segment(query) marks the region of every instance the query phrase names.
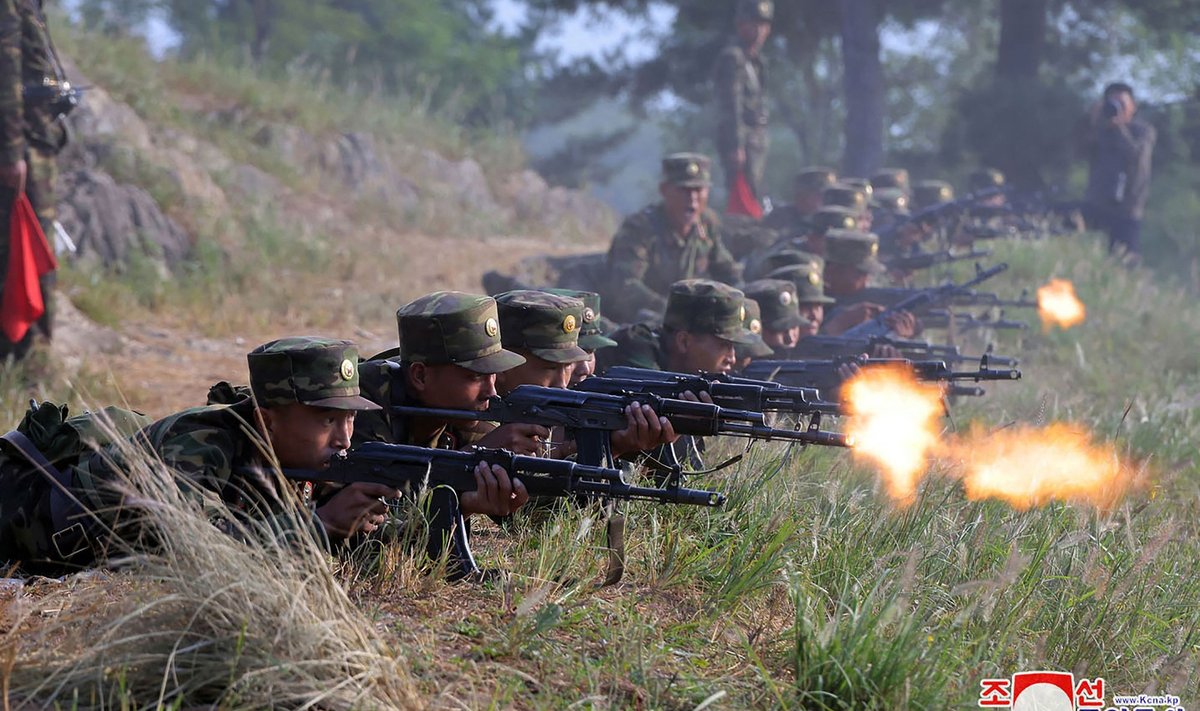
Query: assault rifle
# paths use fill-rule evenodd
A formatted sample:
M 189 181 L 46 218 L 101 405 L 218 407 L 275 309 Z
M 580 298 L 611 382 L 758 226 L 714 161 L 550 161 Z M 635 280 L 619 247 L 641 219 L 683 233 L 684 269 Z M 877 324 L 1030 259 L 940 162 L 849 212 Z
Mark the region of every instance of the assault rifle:
M 1023 290 L 1017 299 L 1006 299 L 995 293 L 981 292 L 973 292 L 968 296 L 955 299 L 954 303 L 967 306 L 979 306 L 1009 308 L 1038 308 L 1037 300 L 1029 298 L 1029 290 Z
M 912 370 L 919 381 L 948 383 L 1019 380 L 1022 372 L 1014 368 L 998 369 L 991 367 L 990 356 L 984 355 L 979 360 L 978 369 L 957 371 L 941 360 L 880 359 L 857 356 L 842 357 L 825 360 L 754 360 L 743 372 L 748 376 L 777 382 L 792 387 L 814 387 L 824 392 L 838 393 L 843 382 L 838 370 L 843 366 L 853 365 L 863 369 L 886 367 L 899 367 Z M 974 395 L 983 395 L 982 389 L 963 389 L 949 394 Z
M 762 413 L 721 407 L 717 405 L 661 397 L 650 393 L 617 395 L 522 384 L 502 398 L 493 397 L 484 411 L 429 408 L 414 406 L 394 406 L 391 411 L 400 415 L 450 420 L 491 421 L 502 423 L 525 423 L 564 428 L 575 437 L 579 461 L 596 466 L 612 465 L 611 433 L 627 427 L 625 408 L 634 402 L 649 404 L 659 416 L 667 417 L 677 434 L 695 436 L 731 436 L 760 440 L 781 440 L 807 444 L 848 447 L 853 445 L 844 434 L 819 430 L 807 431 L 781 429 L 768 426 Z M 678 462 L 669 462 L 670 469 L 678 469 Z
M 990 250 L 972 250 L 964 252 L 958 252 L 948 249 L 935 252 L 914 252 L 889 258 L 884 260 L 887 268 L 908 271 L 912 271 L 929 268 L 938 265 L 968 260 L 975 260 L 992 255 Z
M 932 344 L 926 341 L 901 339 L 884 336 L 843 336 L 818 335 L 802 338 L 791 353 L 801 359 L 829 359 L 845 356 L 853 356 L 872 352 L 878 346 L 884 345 L 893 347 L 909 358 L 941 360 L 953 365 L 975 361 L 980 357 L 963 354 L 957 347 L 952 345 Z M 988 357 L 991 362 L 1003 366 L 1014 367 L 1018 365 L 1018 358 L 996 355 L 989 352 Z
M 678 398 L 685 392 L 708 393 L 715 404 L 723 407 L 760 412 L 779 412 L 804 415 L 840 414 L 838 403 L 822 401 L 820 393 L 814 388 L 786 386 L 782 383 L 718 373 L 689 374 L 624 366 L 615 366 L 607 370 L 601 378 L 589 378 L 576 385 L 577 389 L 599 392 L 636 394 L 650 392 L 663 397 Z
M 891 331 L 887 321 L 899 311 L 906 311 L 918 314 L 951 301 L 956 296 L 969 292 L 974 287 L 1009 269 L 1007 263 L 1000 263 L 986 270 L 977 265 L 975 277 L 961 284 L 948 283 L 943 285 L 918 290 L 911 295 L 895 303 L 871 320 L 853 327 L 843 332 L 842 336 L 848 338 L 877 337 L 884 336 Z M 801 340 L 802 345 L 811 338 Z
M 638 486 L 627 482 L 619 469 L 585 465 L 573 461 L 518 455 L 503 449 L 476 448 L 469 451 L 437 449 L 368 441 L 341 455 L 333 456 L 327 470 L 298 474 L 292 470 L 284 470 L 285 476 L 343 484 L 358 482 L 380 483 L 413 493 L 422 488 L 446 486 L 461 494 L 476 490 L 475 467 L 481 462 L 504 467 L 510 476 L 519 477 L 530 495 L 550 497 L 595 496 L 618 500 L 637 500 L 664 503 L 715 507 L 724 503 L 725 496 L 716 492 L 682 488 L 675 479 L 662 488 Z
M 960 333 L 978 329 L 1009 330 L 1023 330 L 1028 328 L 1028 324 L 1021 321 L 1006 319 L 1002 317 L 994 318 L 984 318 L 968 313 L 958 313 L 943 309 L 936 309 L 922 316 L 922 323 L 928 328 L 947 329 L 952 328 Z
M 429 489 L 429 518 L 430 532 L 426 552 L 431 560 L 438 560 L 445 554 L 451 567 L 449 577 L 455 580 L 480 573 L 467 540 L 467 526 L 458 505 L 458 495 L 476 490 L 475 469 L 480 462 L 503 466 L 511 477 L 518 477 L 530 495 L 552 497 L 594 496 L 614 500 L 638 500 L 674 504 L 716 507 L 726 502 L 722 493 L 680 487 L 678 475 L 665 478 L 661 487 L 638 486 L 627 482 L 619 469 L 584 465 L 570 461 L 517 455 L 507 450 L 478 448 L 471 451 L 444 450 L 379 442 L 368 442 L 331 459 L 330 466 L 322 471 L 283 469 L 284 475 L 289 478 L 346 484 L 365 482 L 384 484 L 414 495 L 421 489 Z

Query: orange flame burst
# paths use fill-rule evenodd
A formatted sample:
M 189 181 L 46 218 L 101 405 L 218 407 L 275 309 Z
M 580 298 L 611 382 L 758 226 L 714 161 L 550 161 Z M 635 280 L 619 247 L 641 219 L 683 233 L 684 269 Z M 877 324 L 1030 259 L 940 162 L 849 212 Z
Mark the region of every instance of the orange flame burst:
M 865 459 L 878 467 L 888 494 L 904 506 L 915 500 L 916 488 L 927 465 L 927 457 L 938 442 L 938 420 L 943 412 L 940 389 L 936 386 L 918 382 L 912 370 L 901 367 L 867 367 L 843 386 L 842 398 L 853 415 L 848 419 L 847 434 L 854 438 L 855 445 L 852 451 L 856 458 Z
M 1024 426 L 989 433 L 976 427 L 965 437 L 951 444 L 952 451 L 964 466 L 963 483 L 969 499 L 998 498 L 1021 510 L 1042 505 L 1052 500 L 1081 501 L 1104 507 L 1112 504 L 1129 486 L 1133 472 L 1120 458 L 1110 443 L 1095 444 L 1087 430 L 1064 423 L 1053 423 L 1043 429 Z
M 1052 326 L 1068 329 L 1085 321 L 1086 311 L 1085 306 L 1076 296 L 1072 282 L 1064 279 L 1053 279 L 1048 283 L 1037 290 L 1038 311 L 1043 324 L 1043 330 L 1049 330 Z

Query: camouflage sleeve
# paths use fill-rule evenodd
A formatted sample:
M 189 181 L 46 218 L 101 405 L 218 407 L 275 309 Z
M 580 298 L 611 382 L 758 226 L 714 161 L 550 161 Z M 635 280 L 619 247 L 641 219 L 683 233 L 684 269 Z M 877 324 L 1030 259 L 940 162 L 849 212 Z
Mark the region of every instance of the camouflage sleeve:
M 649 309 L 658 312 L 665 310 L 666 298 L 646 286 L 643 280 L 650 266 L 650 248 L 648 241 L 653 238 L 653 234 L 644 223 L 644 215 L 638 214 L 626 219 L 615 235 L 608 254 L 608 291 L 603 296 L 606 312 L 617 321 L 630 321 L 641 308 Z
M 0 164 L 11 165 L 23 159 L 25 150 L 22 87 L 22 60 L 21 47 L 22 35 L 21 18 L 15 0 L 0 0 Z
M 742 95 L 738 53 L 735 48 L 727 48 L 718 57 L 714 72 L 714 84 L 718 125 L 717 132 L 717 147 L 723 153 L 730 153 L 740 148 L 744 148 L 745 138 L 740 117 L 743 111 L 741 104 Z
M 741 284 L 742 268 L 726 246 L 722 234 L 722 230 L 719 225 L 715 224 L 710 227 L 710 233 L 713 243 L 709 260 L 709 276 L 714 280 L 736 286 Z

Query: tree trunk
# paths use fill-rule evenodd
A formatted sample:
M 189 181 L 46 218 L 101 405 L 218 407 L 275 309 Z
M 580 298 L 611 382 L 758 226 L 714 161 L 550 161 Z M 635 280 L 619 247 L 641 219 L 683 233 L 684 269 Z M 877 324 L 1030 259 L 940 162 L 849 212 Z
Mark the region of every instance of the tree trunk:
M 879 167 L 883 157 L 884 115 L 884 85 L 880 49 L 879 27 L 882 17 L 882 9 L 878 0 L 840 0 L 842 50 L 844 70 L 843 81 L 846 110 L 843 170 L 846 175 L 867 177 Z
M 1000 14 L 1001 26 L 996 71 L 999 77 L 1017 79 L 1036 79 L 1044 52 L 1048 0 L 1000 0 Z

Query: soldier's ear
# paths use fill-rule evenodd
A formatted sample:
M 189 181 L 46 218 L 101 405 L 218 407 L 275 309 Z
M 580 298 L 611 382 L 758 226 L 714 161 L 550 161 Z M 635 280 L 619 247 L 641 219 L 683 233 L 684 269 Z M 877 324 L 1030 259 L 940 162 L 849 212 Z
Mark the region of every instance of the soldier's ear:
M 675 352 L 681 354 L 687 354 L 689 350 L 691 342 L 691 335 L 688 331 L 678 330 L 673 334 Z
M 426 391 L 428 370 L 426 363 L 412 362 L 407 365 L 407 379 L 409 384 L 418 395 L 422 394 Z
M 660 196 L 666 199 L 668 193 L 669 183 L 664 181 L 659 183 L 659 190 Z

